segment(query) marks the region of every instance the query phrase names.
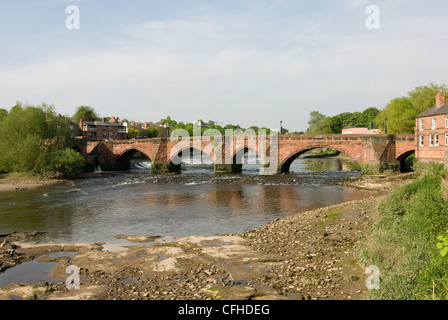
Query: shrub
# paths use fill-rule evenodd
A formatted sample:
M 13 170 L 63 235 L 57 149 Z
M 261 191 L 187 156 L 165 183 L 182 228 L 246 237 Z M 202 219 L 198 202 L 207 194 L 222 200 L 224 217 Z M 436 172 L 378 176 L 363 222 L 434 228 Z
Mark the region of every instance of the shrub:
M 79 177 L 83 173 L 85 166 L 85 161 L 84 157 L 80 154 L 71 149 L 67 148 L 60 150 L 54 150 L 43 156 L 40 164 L 40 168 L 41 174 L 47 177 L 54 178 L 66 178 L 70 179 Z

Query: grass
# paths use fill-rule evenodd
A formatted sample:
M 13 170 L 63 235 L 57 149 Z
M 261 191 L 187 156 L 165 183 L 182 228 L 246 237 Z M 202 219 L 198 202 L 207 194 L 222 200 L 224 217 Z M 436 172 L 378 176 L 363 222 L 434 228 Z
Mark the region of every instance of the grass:
M 317 225 L 318 227 L 322 227 L 328 224 L 333 224 L 333 223 L 341 218 L 341 212 L 339 211 L 335 211 L 326 214 L 326 219 L 327 220 L 318 222 Z
M 358 259 L 363 266 L 374 265 L 379 267 L 381 275 L 380 290 L 370 290 L 369 299 L 395 299 L 402 300 L 433 299 L 433 279 L 436 284 L 435 299 L 448 299 L 448 262 L 447 258 L 442 258 L 436 246 L 437 236 L 444 233 L 448 226 L 448 204 L 442 197 L 441 187 L 442 166 L 430 164 L 420 168 L 419 179 L 410 184 L 393 191 L 378 207 L 380 218 L 366 234 L 366 236 L 355 249 Z

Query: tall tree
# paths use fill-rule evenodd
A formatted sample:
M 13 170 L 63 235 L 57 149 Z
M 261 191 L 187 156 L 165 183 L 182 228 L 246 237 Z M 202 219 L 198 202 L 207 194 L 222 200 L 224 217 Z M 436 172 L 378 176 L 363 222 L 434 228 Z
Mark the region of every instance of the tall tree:
M 73 121 L 77 123 L 79 123 L 80 119 L 85 118 L 94 118 L 94 119 L 98 118 L 98 116 L 94 109 L 92 107 L 82 105 L 84 106 L 81 106 L 77 107 L 76 111 L 72 118 Z
M 5 109 L 1 109 L 0 107 L 0 122 L 6 118 L 8 114 L 8 111 Z
M 384 132 L 385 130 L 386 120 L 387 118 L 387 134 L 397 134 L 414 133 L 415 121 L 415 117 L 417 116 L 418 112 L 411 102 L 411 100 L 407 97 L 402 97 L 400 98 L 396 98 L 390 101 L 390 103 L 382 110 L 381 110 L 376 119 L 376 123 L 378 127 Z
M 371 123 L 374 127 L 375 125 L 375 120 L 378 115 L 380 111 L 376 108 L 375 107 L 371 107 L 366 109 L 365 109 L 360 117 L 360 121 L 359 124 L 361 127 L 365 127 L 370 128 Z
M 415 108 L 417 110 L 417 114 L 419 114 L 434 106 L 436 103 L 436 96 L 437 92 L 444 92 L 446 95 L 448 92 L 448 87 L 444 84 L 438 85 L 432 82 L 428 85 L 424 86 L 419 86 L 415 88 L 409 92 L 409 98 L 412 104 Z
M 317 123 L 326 118 L 327 117 L 318 111 L 312 111 L 310 114 L 310 119 L 308 122 L 308 126 L 309 126 L 307 131 L 310 132 L 314 131 L 313 130 L 313 128 Z

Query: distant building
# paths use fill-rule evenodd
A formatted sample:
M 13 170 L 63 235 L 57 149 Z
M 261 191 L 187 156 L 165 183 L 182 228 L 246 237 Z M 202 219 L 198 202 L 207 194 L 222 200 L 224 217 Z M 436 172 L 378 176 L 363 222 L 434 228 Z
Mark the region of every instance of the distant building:
M 438 92 L 436 98 L 436 105 L 417 116 L 416 119 L 415 135 L 416 141 L 416 158 L 422 161 L 443 161 L 445 152 L 448 151 L 448 103 L 445 103 L 445 96 L 443 92 Z
M 128 128 L 124 125 L 112 122 L 106 122 L 102 120 L 97 120 L 90 118 L 87 119 L 81 119 L 79 126 L 81 130 L 83 138 L 89 141 L 102 141 L 119 140 L 123 140 L 127 139 L 126 133 Z
M 370 129 L 363 127 L 359 128 L 343 128 L 342 130 L 342 134 L 380 134 L 380 130 L 378 129 Z

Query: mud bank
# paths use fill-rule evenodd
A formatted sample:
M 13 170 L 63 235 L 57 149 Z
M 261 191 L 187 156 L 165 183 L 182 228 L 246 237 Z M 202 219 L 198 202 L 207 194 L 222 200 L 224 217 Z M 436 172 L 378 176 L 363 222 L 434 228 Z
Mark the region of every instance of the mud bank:
M 0 299 L 87 299 L 128 300 L 132 299 L 155 300 L 185 299 L 189 300 L 230 299 L 240 300 L 249 299 L 365 299 L 368 291 L 365 284 L 367 276 L 362 266 L 358 265 L 353 253 L 354 245 L 364 236 L 364 232 L 377 218 L 376 207 L 383 198 L 383 193 L 372 197 L 306 212 L 274 221 L 263 227 L 243 233 L 206 237 L 197 236 L 185 237 L 169 242 L 150 235 L 139 237 L 128 237 L 132 241 L 151 238 L 156 243 L 150 246 L 129 241 L 129 246 L 105 249 L 104 243 L 69 245 L 34 245 L 29 243 L 37 233 L 21 232 L 0 236 L 0 268 L 6 269 L 23 262 L 32 260 L 47 252 L 74 251 L 78 253 L 69 259 L 65 257 L 53 259 L 56 265 L 51 272 L 52 277 L 61 281 L 53 283 L 15 283 L 0 287 Z M 411 182 L 413 177 L 398 175 L 392 178 L 372 177 L 346 181 L 351 184 L 376 189 L 375 184 L 388 183 L 380 191 Z M 80 288 L 68 290 L 65 281 L 69 275 L 65 273 L 67 265 L 76 265 L 80 270 Z M 117 235 L 123 239 L 128 236 Z
M 32 177 L 10 174 L 0 174 L 0 192 L 11 191 L 19 191 L 36 188 L 63 183 L 63 180 L 51 179 L 44 179 L 36 177 Z

